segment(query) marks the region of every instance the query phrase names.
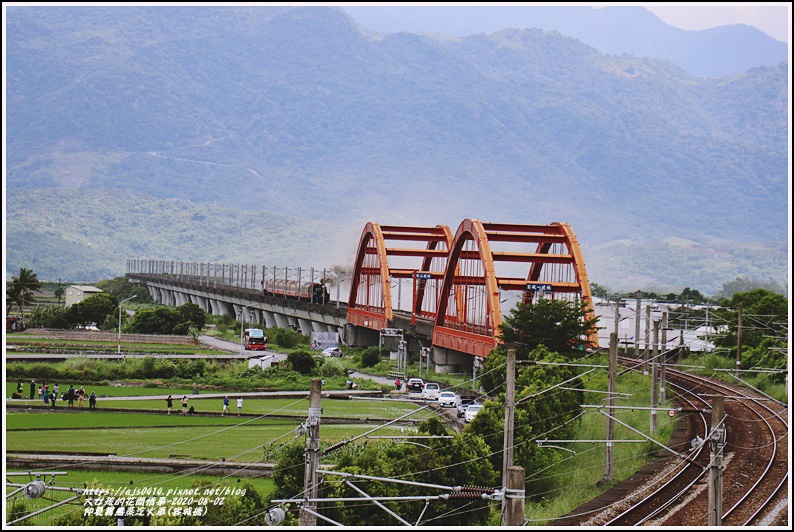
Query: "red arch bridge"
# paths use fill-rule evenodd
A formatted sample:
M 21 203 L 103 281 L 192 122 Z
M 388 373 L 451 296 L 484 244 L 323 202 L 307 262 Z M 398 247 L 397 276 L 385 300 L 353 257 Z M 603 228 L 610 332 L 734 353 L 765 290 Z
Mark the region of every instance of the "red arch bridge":
M 441 371 L 468 371 L 479 357 L 485 357 L 499 343 L 499 329 L 505 313 L 519 301 L 531 302 L 541 298 L 577 300 L 587 305 L 586 319 L 594 318 L 589 281 L 578 240 L 568 224 L 559 222 L 543 225 L 488 223 L 466 218 L 453 234 L 448 226 L 394 226 L 368 222 L 363 229 L 352 271 L 259 265 L 129 259 L 126 272 L 132 281 L 145 284 L 156 301 L 168 305 L 196 304 L 211 314 L 229 314 L 243 321 L 299 329 L 306 335 L 314 331 L 339 332 L 345 344 L 353 346 L 382 345 L 396 353 L 404 340 L 404 351 L 421 351 Z M 593 329 L 585 340 L 592 346 L 598 346 L 597 332 Z

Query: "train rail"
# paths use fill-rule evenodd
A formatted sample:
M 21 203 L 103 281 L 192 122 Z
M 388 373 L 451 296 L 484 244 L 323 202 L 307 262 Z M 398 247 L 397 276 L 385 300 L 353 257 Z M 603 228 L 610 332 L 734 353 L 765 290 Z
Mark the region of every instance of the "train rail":
M 692 448 L 695 435 L 704 440 L 708 437 L 711 404 L 714 396 L 724 396 L 726 439 L 724 450 L 722 504 L 722 526 L 788 526 L 788 407 L 749 388 L 667 368 L 668 385 L 676 390 L 675 401 L 687 415 L 682 418 L 684 435 L 670 448 L 679 455 L 671 454 L 664 465 L 629 489 L 624 486 L 599 498 L 598 506 L 572 512 L 564 521 L 564 525 L 610 526 L 633 526 L 640 525 L 673 527 L 708 526 L 708 475 L 710 455 L 708 443 Z

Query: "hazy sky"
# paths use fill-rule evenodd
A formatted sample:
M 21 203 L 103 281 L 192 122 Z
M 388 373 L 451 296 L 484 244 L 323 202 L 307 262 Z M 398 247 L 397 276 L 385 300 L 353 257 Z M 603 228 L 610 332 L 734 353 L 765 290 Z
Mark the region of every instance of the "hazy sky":
M 783 42 L 790 43 L 791 26 L 791 2 L 784 2 L 748 3 L 744 2 L 728 3 L 711 3 L 662 2 L 658 3 L 640 3 L 646 8 L 668 24 L 686 30 L 700 30 L 719 26 L 735 24 L 745 24 L 753 26 L 775 39 Z
M 337 5 L 407 5 L 413 4 L 440 5 L 485 5 L 489 6 L 506 5 L 561 5 L 565 4 L 596 7 L 611 5 L 636 5 L 643 6 L 665 22 L 675 27 L 686 30 L 698 30 L 733 24 L 745 24 L 753 26 L 775 39 L 783 42 L 790 43 L 791 2 L 727 2 L 719 3 L 697 2 L 640 2 L 636 3 L 576 2 L 498 2 L 451 2 L 447 3 L 431 2 L 367 2 L 351 4 L 344 2 L 319 2 Z
M 686 30 L 696 30 L 741 23 L 753 26 L 775 39 L 790 44 L 791 20 L 791 2 L 727 2 L 719 3 L 697 2 L 637 2 L 639 3 L 554 2 L 553 4 L 589 5 L 594 7 L 610 5 L 641 5 L 670 25 Z M 451 2 L 447 3 L 429 2 L 363 2 L 359 3 L 337 2 L 245 2 L 252 5 L 357 5 L 379 5 L 398 4 L 456 5 L 469 4 L 494 5 L 505 4 L 547 5 L 553 2 Z M 146 2 L 114 2 L 110 4 L 146 5 Z M 29 2 L 4 2 L 4 6 L 9 5 L 33 5 Z M 85 2 L 53 2 L 54 6 L 61 3 L 85 6 Z M 193 5 L 201 5 L 207 2 L 189 2 Z M 238 4 L 246 4 L 239 2 L 228 2 L 227 5 Z

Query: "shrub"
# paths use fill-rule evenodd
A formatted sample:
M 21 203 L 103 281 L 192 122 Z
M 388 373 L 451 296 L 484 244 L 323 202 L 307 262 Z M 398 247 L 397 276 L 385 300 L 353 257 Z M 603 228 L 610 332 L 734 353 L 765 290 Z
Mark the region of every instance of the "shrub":
M 362 368 L 367 368 L 372 367 L 376 365 L 380 362 L 380 355 L 379 348 L 375 347 L 369 347 L 361 352 L 360 357 L 360 364 Z
M 292 369 L 303 375 L 311 375 L 316 365 L 316 363 L 313 357 L 309 352 L 303 351 L 296 351 L 289 354 L 287 360 L 292 365 Z
M 319 374 L 323 377 L 346 376 L 345 368 L 339 360 L 328 358 L 324 359 L 319 369 Z
M 275 343 L 281 347 L 289 349 L 294 347 L 302 343 L 306 343 L 302 334 L 294 330 L 281 328 L 276 328 L 272 336 Z

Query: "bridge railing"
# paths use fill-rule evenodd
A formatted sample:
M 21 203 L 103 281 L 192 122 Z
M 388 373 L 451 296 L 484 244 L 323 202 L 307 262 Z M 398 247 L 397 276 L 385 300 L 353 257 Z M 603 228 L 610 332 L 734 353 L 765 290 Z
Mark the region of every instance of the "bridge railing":
M 341 282 L 341 273 L 333 270 L 314 268 L 268 266 L 252 264 L 172 261 L 145 259 L 128 259 L 126 271 L 127 275 L 152 275 L 185 281 L 209 287 L 225 287 L 241 288 L 263 292 L 266 285 L 271 282 L 273 286 L 284 286 L 297 282 L 298 285 L 318 283 L 337 287 L 336 294 L 329 292 L 329 298 L 340 301 L 339 286 Z

